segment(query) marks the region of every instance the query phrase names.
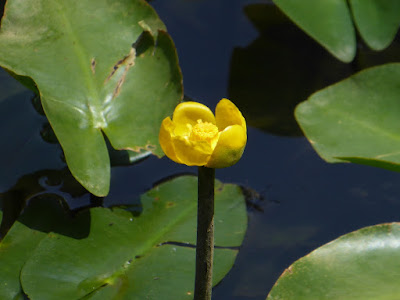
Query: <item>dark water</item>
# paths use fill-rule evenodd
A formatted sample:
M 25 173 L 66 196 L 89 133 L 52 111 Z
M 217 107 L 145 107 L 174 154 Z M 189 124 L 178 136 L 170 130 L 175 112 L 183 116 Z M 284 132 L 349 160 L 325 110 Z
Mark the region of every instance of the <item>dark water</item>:
M 400 59 L 397 42 L 383 53 L 371 53 L 360 43 L 358 58 L 353 64 L 341 64 L 293 25 L 267 1 L 257 4 L 251 1 L 237 0 L 218 1 L 204 0 L 153 0 L 152 4 L 166 24 L 177 47 L 184 79 L 185 95 L 213 107 L 222 97 L 228 97 L 242 109 L 249 123 L 248 144 L 242 160 L 235 166 L 217 171 L 216 175 L 219 180 L 243 185 L 253 197 L 247 199 L 253 204 L 248 207 L 249 223 L 248 232 L 234 267 L 228 275 L 213 291 L 213 299 L 264 299 L 281 272 L 293 262 L 318 247 L 345 233 L 370 225 L 398 220 L 400 204 L 400 174 L 370 167 L 348 164 L 328 164 L 321 160 L 301 133 L 293 117 L 293 107 L 313 92 L 368 66 Z M 31 101 L 32 95 L 2 71 L 0 78 L 0 136 L 2 143 L 0 150 L 0 192 L 6 197 L 31 197 L 43 191 L 49 191 L 67 199 L 72 208 L 89 203 L 90 197 L 71 179 L 62 158 L 60 146 L 45 141 L 53 141 L 46 127 L 46 119 L 35 111 Z M 175 164 L 167 160 L 152 157 L 134 166 L 113 168 L 110 195 L 104 199 L 106 205 L 127 202 L 150 188 L 155 182 L 180 173 L 195 173 L 196 169 Z

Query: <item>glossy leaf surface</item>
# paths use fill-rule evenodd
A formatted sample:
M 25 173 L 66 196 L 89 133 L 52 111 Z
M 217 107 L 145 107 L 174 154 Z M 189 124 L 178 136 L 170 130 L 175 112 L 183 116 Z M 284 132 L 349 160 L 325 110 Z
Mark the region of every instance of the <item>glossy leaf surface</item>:
M 307 138 L 321 157 L 329 162 L 341 162 L 346 161 L 365 164 L 400 171 L 400 125 L 399 121 L 400 109 L 400 64 L 389 64 L 368 69 L 314 94 L 306 101 L 298 105 L 295 112 L 296 117 Z
M 275 4 L 301 28 L 312 37 L 338 59 L 344 62 L 348 62 L 352 61 L 356 53 L 356 33 L 353 25 L 352 16 L 360 34 L 369 47 L 375 50 L 381 50 L 387 47 L 393 40 L 400 24 L 400 3 L 396 0 L 349 0 L 350 8 L 345 0 L 307 0 L 303 1 L 289 0 L 273 0 Z
M 55 199 L 45 199 L 41 201 L 34 201 L 20 218 L 18 222 L 14 223 L 12 228 L 0 243 L 0 260 L 1 264 L 0 273 L 0 299 L 17 299 L 18 295 L 21 295 L 22 291 L 20 283 L 20 275 L 21 269 L 39 243 L 46 235 L 46 231 L 53 229 L 56 223 L 61 221 L 66 217 L 63 209 Z M 0 220 L 2 213 L 0 210 Z
M 274 0 L 274 3 L 286 14 L 301 28 L 308 34 L 316 40 L 332 54 L 339 59 L 345 62 L 349 62 L 354 58 L 356 45 L 355 32 L 352 24 L 351 15 L 347 5 L 346 0 L 305 0 L 301 1 L 293 0 Z
M 6 5 L 0 33 L 0 65 L 19 75 L 31 77 L 35 81 L 40 92 L 43 108 L 57 137 L 63 148 L 67 163 L 72 173 L 85 188 L 99 196 L 108 194 L 110 177 L 110 167 L 109 156 L 103 134 L 106 134 L 114 148 L 134 150 L 147 149 L 158 155 L 163 155 L 157 142 L 159 125 L 164 117 L 170 114 L 182 96 L 181 76 L 174 46 L 162 23 L 154 11 L 145 1 L 139 0 L 130 1 L 126 0 L 111 1 L 101 0 L 78 1 L 18 0 L 9 0 Z
M 400 223 L 391 223 L 367 227 L 345 235 L 317 249 L 294 263 L 283 273 L 275 284 L 267 299 L 272 300 L 284 299 L 303 300 L 315 299 L 326 300 L 381 300 L 398 299 L 400 292 L 400 275 L 398 271 L 400 267 Z
M 2 251 L 0 255 L 0 277 L 13 282 L 13 289 L 8 291 L 8 295 L 14 295 L 20 292 L 19 277 L 24 291 L 31 299 L 108 299 L 113 296 L 122 299 L 189 299 L 193 298 L 195 254 L 197 198 L 197 177 L 186 176 L 161 184 L 142 196 L 140 202 L 125 209 L 119 208 L 95 208 L 81 212 L 72 218 L 65 214 L 55 213 L 61 209 L 53 207 L 46 214 L 53 213 L 54 217 L 45 220 L 56 220 L 52 223 L 36 217 L 38 212 L 33 210 L 31 214 L 28 210 L 20 220 L 16 222 L 0 245 Z M 215 217 L 216 237 L 215 265 L 214 284 L 220 281 L 232 266 L 243 239 L 247 224 L 247 216 L 244 198 L 238 186 L 218 183 L 216 187 L 216 213 Z M 46 201 L 41 207 L 51 207 Z
M 381 50 L 387 47 L 393 40 L 398 30 L 400 23 L 400 2 L 397 0 L 350 0 L 349 3 L 350 3 L 356 25 L 362 37 L 369 47 L 375 50 Z

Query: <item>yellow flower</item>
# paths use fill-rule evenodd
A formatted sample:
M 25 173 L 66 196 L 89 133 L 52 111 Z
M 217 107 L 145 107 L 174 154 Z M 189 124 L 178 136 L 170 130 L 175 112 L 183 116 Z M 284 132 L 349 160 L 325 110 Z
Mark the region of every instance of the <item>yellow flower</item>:
M 223 99 L 217 104 L 215 116 L 207 106 L 196 102 L 183 102 L 176 107 L 172 118 L 168 117 L 163 120 L 159 135 L 160 144 L 165 154 L 172 160 L 178 163 L 190 166 L 205 166 L 211 168 L 222 168 L 234 165 L 242 156 L 247 140 L 247 133 L 245 120 L 238 108 L 228 99 Z

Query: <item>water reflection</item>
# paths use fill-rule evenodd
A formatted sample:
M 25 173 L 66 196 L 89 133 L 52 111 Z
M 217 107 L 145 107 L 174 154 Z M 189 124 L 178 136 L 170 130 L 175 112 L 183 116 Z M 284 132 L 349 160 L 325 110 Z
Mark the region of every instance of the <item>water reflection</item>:
M 256 127 L 273 134 L 289 136 L 298 136 L 302 134 L 300 129 L 294 118 L 293 112 L 296 105 L 307 98 L 311 93 L 351 74 L 351 66 L 340 62 L 334 58 L 315 42 L 308 37 L 273 5 L 263 4 L 252 4 L 244 7 L 244 12 L 259 32 L 259 37 L 246 47 L 238 47 L 234 49 L 231 61 L 229 88 L 229 96 L 236 101 L 243 111 L 250 125 Z
M 50 201 L 57 203 L 63 207 L 65 211 L 70 211 L 71 208 L 78 207 L 87 206 L 96 201 L 95 197 L 87 192 L 73 177 L 67 168 L 59 170 L 41 170 L 30 174 L 26 174 L 20 177 L 14 186 L 0 194 L 1 206 L 3 213 L 3 217 L 0 227 L 0 235 L 4 236 L 9 229 L 25 208 L 30 206 L 32 202 L 45 201 L 42 199 L 52 199 Z

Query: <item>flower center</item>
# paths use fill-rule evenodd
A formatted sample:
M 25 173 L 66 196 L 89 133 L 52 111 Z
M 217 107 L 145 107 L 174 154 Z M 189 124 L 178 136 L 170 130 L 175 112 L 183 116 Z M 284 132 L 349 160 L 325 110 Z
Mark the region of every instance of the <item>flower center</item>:
M 208 122 L 204 122 L 201 120 L 197 120 L 197 124 L 191 128 L 190 139 L 194 141 L 207 141 L 211 142 L 218 134 L 218 128 L 213 124 Z

